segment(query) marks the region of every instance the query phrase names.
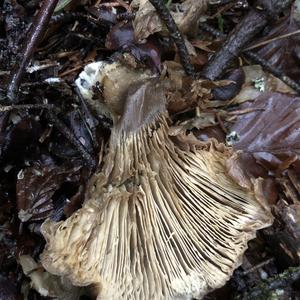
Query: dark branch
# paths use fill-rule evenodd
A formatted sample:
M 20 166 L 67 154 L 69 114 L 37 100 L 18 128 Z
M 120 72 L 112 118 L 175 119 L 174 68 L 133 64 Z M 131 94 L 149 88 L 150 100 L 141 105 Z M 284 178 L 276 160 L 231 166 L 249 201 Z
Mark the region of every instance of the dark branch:
M 36 48 L 40 42 L 44 34 L 51 17 L 57 4 L 58 0 L 44 0 L 43 4 L 31 26 L 31 27 L 28 39 L 25 43 L 24 48 L 20 56 L 20 62 L 13 70 L 7 92 L 7 97 L 11 102 L 16 103 L 17 101 L 17 96 L 22 79 L 26 68 L 29 63 Z
M 165 5 L 162 0 L 149 0 L 150 2 L 155 8 L 162 21 L 164 22 L 167 28 L 170 33 L 170 35 L 177 47 L 181 62 L 186 73 L 188 75 L 194 78 L 196 78 L 196 74 L 193 66 L 190 60 L 188 52 L 183 38 L 174 20 L 169 11 Z
M 237 57 L 253 37 L 263 29 L 271 18 L 274 18 L 292 4 L 293 0 L 258 0 L 254 9 L 252 8 L 249 12 L 228 37 L 220 50 L 208 63 L 202 74 L 206 79 L 215 80 L 220 77 L 223 72 L 227 69 L 235 57 Z
M 300 84 L 295 81 L 281 71 L 272 66 L 270 63 L 255 53 L 251 51 L 243 51 L 243 54 L 247 56 L 249 59 L 258 64 L 262 66 L 263 69 L 269 72 L 280 79 L 293 89 L 300 95 Z M 200 24 L 200 26 L 202 30 L 204 30 L 209 33 L 216 37 L 222 38 L 226 38 L 226 35 L 212 27 L 204 23 Z

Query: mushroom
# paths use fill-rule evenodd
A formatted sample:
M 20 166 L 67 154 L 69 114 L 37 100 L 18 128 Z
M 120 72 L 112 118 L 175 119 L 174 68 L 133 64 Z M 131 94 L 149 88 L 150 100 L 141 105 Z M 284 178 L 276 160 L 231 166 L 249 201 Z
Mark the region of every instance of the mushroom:
M 263 228 L 271 224 L 272 217 L 267 205 L 255 198 L 254 192 L 241 187 L 228 176 L 226 170 L 226 161 L 232 153 L 230 149 L 213 141 L 204 145 L 189 136 L 169 136 L 170 121 L 165 106 L 165 98 L 163 90 L 155 79 L 148 79 L 129 88 L 122 116 L 113 127 L 107 153 L 101 171 L 95 174 L 88 185 L 84 205 L 69 218 L 57 223 L 47 220 L 42 226 L 42 231 L 47 243 L 41 258 L 42 265 L 51 273 L 69 278 L 74 285 L 84 286 L 93 284 L 97 289 L 97 299 L 151 299 L 155 300 L 201 298 L 210 291 L 222 286 L 230 277 L 234 269 L 239 266 L 248 241 L 255 237 L 256 230 Z

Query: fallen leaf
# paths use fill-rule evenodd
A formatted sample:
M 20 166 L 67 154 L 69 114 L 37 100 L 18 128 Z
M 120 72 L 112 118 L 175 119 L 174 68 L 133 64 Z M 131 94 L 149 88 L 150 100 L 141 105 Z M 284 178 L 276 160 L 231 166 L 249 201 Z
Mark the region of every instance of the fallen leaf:
M 135 41 L 133 28 L 131 23 L 121 22 L 112 27 L 109 33 L 107 34 L 106 39 L 105 45 L 108 49 L 113 50 L 117 50 L 127 45 L 131 45 Z
M 171 13 L 178 27 L 180 32 L 187 35 L 192 36 L 196 33 L 198 28 L 198 24 L 200 20 L 200 16 L 206 11 L 208 2 L 207 0 L 185 0 L 184 2 L 171 6 Z M 133 23 L 135 35 L 136 40 L 140 41 L 145 39 L 151 35 L 157 32 L 166 32 L 165 27 L 162 22 L 160 18 L 157 14 L 155 9 L 152 5 L 148 0 L 141 0 L 139 1 L 135 1 L 134 5 L 138 5 L 139 7 L 138 11 L 136 12 L 136 16 Z
M 12 282 L 11 281 L 0 276 L 0 299 L 7 300 L 19 300 L 23 299 L 22 295 L 21 294 L 18 290 L 16 285 Z
M 54 194 L 61 186 L 64 182 L 77 181 L 79 180 L 79 171 L 81 167 L 68 168 L 63 166 L 59 167 L 55 165 L 49 165 L 43 166 L 35 165 L 20 172 L 16 187 L 17 197 L 17 205 L 19 218 L 22 222 L 43 220 L 52 215 L 54 207 L 53 200 L 52 198 Z
M 259 48 L 258 49 L 257 54 L 279 70 L 283 72 L 288 76 L 295 80 L 298 80 L 300 76 L 300 33 L 285 38 L 281 38 L 277 39 L 276 38 L 286 34 L 292 33 L 300 29 L 300 21 L 296 20 L 293 11 L 289 16 L 279 21 L 277 25 L 273 27 L 271 31 L 262 39 L 256 41 L 255 44 L 258 44 L 267 40 L 274 39 L 275 40 Z
M 278 93 L 266 93 L 261 96 L 251 103 L 245 103 L 242 108 L 257 108 L 262 109 L 243 115 L 237 117 L 237 122 L 229 129 L 238 133 L 239 141 L 232 146 L 236 149 L 252 155 L 258 163 L 268 170 L 274 172 L 278 170 L 282 171 L 288 168 L 290 164 L 296 163 L 299 159 L 300 151 L 300 98 Z
M 275 185 L 275 180 L 271 184 L 270 180 L 283 176 L 284 172 L 293 166 L 299 169 L 300 157 L 300 98 L 278 93 L 264 93 L 252 102 L 248 102 L 241 105 L 241 108 L 248 108 L 256 109 L 249 113 L 237 116 L 237 119 L 234 125 L 230 127 L 230 132 L 234 132 L 238 136 L 238 141 L 232 145 L 237 152 L 228 160 L 228 169 L 229 175 L 235 179 L 241 185 L 248 188 L 252 185 L 256 185 L 256 191 L 262 194 L 267 194 L 269 202 L 274 204 L 278 198 L 278 194 Z M 281 185 L 281 189 L 285 186 Z M 261 178 L 258 182 L 258 178 Z
M 214 88 L 212 91 L 214 98 L 214 99 L 221 100 L 227 100 L 231 99 L 237 95 L 241 90 L 242 85 L 245 81 L 245 75 L 243 69 L 235 69 L 228 74 L 224 76 L 224 79 L 233 81 L 226 86 Z
M 234 98 L 229 101 L 229 103 L 234 104 L 239 104 L 249 100 L 253 100 L 265 92 L 278 92 L 282 93 L 295 94 L 295 93 L 292 89 L 279 79 L 268 73 L 264 72 L 261 66 L 257 65 L 249 65 L 251 66 L 246 66 L 242 68 L 244 72 L 245 76 L 245 80 L 239 93 Z M 261 86 L 254 84 L 259 81 Z

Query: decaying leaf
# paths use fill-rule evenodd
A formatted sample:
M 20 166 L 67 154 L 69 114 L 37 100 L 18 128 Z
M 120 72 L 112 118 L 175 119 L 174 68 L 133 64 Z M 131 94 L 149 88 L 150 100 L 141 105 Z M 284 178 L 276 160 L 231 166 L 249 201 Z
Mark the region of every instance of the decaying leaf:
M 264 72 L 261 66 L 257 65 L 249 65 L 251 66 L 246 66 L 242 68 L 245 74 L 245 82 L 242 87 L 240 93 L 233 98 L 229 103 L 237 104 L 242 103 L 249 100 L 253 100 L 265 92 L 277 92 L 291 94 L 295 94 L 295 92 L 289 87 L 279 79 L 268 73 Z
M 291 173 L 293 168 L 299 169 L 300 134 L 299 130 L 300 122 L 300 98 L 278 93 L 264 93 L 252 102 L 244 103 L 240 109 L 249 109 L 253 111 L 239 116 L 230 130 L 238 135 L 238 141 L 232 145 L 237 151 L 228 161 L 228 166 L 229 174 L 241 185 L 248 188 L 253 185 L 256 189 L 256 193 L 264 195 L 270 203 L 274 204 L 278 199 L 277 182 L 285 190 L 288 198 L 294 199 L 299 197 L 291 194 L 299 184 L 300 180 Z M 286 170 L 293 177 L 283 175 Z
M 269 171 L 286 170 L 291 164 L 298 163 L 300 151 L 300 98 L 278 93 L 266 93 L 259 97 L 252 103 L 245 103 L 241 108 L 255 108 L 255 111 L 239 116 L 233 127 L 231 127 L 231 131 L 235 131 L 239 137 L 239 141 L 234 144 L 234 148 L 252 155 L 258 163 L 264 167 Z
M 1 275 L 0 277 L 0 299 L 11 300 L 22 300 L 23 298 L 21 294 L 19 293 L 17 288 L 15 284 L 9 280 L 4 278 Z
M 200 20 L 200 16 L 206 11 L 208 2 L 207 0 L 185 0 L 175 8 L 171 13 L 181 33 L 191 36 L 197 32 L 198 25 Z M 148 0 L 140 0 L 138 1 L 134 1 L 134 5 L 138 5 L 139 7 L 133 24 L 135 32 L 135 38 L 139 41 L 145 39 L 150 35 L 154 33 L 164 31 L 164 26 L 160 18 L 157 14 L 155 9 L 152 5 Z
M 243 189 L 228 177 L 226 170 L 226 161 L 231 154 L 230 150 L 225 147 L 211 142 L 206 144 L 201 143 L 194 138 L 185 136 L 169 136 L 169 119 L 166 110 L 164 93 L 157 81 L 152 79 L 132 85 L 127 92 L 126 102 L 121 118 L 114 124 L 104 165 L 101 172 L 95 174 L 88 186 L 85 202 L 82 208 L 65 221 L 56 223 L 47 220 L 42 227 L 42 232 L 47 242 L 46 247 L 41 257 L 42 264 L 49 272 L 69 278 L 73 284 L 81 286 L 93 284 L 98 288 L 98 299 L 147 299 L 202 298 L 207 292 L 223 285 L 229 278 L 235 268 L 240 265 L 243 253 L 247 247 L 247 241 L 255 236 L 256 230 L 267 226 L 273 221 L 267 206 L 255 198 L 253 191 Z
M 233 82 L 223 87 L 219 87 L 212 90 L 214 98 L 214 99 L 221 100 L 227 100 L 231 99 L 238 94 L 241 90 L 241 88 L 245 80 L 245 76 L 244 71 L 240 68 L 234 70 L 225 76 L 226 80 L 231 80 Z
M 56 165 L 41 166 L 33 166 L 24 170 L 20 171 L 16 187 L 18 212 L 19 218 L 22 222 L 31 221 L 43 220 L 52 215 L 54 207 L 52 196 L 61 186 L 64 182 L 77 181 L 79 180 L 79 171 L 81 167 L 74 168 L 60 167 Z
M 31 278 L 31 286 L 43 296 L 54 297 L 59 300 L 78 300 L 81 294 L 80 288 L 72 286 L 70 282 L 67 278 L 55 276 L 45 271 L 42 266 L 37 264 L 31 256 L 27 255 L 21 255 L 19 258 L 20 266 L 21 264 L 24 274 Z
M 272 65 L 283 72 L 288 76 L 292 78 L 297 81 L 299 80 L 300 72 L 300 37 L 299 33 L 285 38 L 279 38 L 283 35 L 290 34 L 294 32 L 299 31 L 300 27 L 300 20 L 297 20 L 295 16 L 296 11 L 297 10 L 293 9 L 290 15 L 282 20 L 281 19 L 275 27 L 262 39 L 256 41 L 256 45 L 267 40 L 274 39 L 273 41 L 257 49 L 260 49 L 256 52 Z

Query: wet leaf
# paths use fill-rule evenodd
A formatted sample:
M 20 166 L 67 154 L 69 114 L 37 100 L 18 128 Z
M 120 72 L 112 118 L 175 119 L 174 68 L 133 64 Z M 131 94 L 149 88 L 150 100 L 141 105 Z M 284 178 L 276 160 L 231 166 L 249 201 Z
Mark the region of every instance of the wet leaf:
M 92 137 L 88 129 L 88 124 L 84 120 L 83 115 L 77 110 L 79 109 L 75 109 L 70 111 L 65 114 L 64 119 L 66 125 L 72 132 L 76 138 L 85 148 L 89 153 L 93 153 L 94 150 L 93 145 Z M 71 145 L 61 133 L 56 133 L 54 136 L 50 145 L 50 151 L 59 157 L 66 158 L 76 158 L 80 156 L 80 155 L 73 145 Z
M 268 202 L 274 204 L 278 198 L 278 188 L 283 189 L 284 187 L 283 182 L 278 186 L 274 180 L 281 177 L 288 170 L 292 167 L 299 168 L 300 140 L 300 98 L 278 93 L 264 93 L 252 102 L 244 103 L 241 108 L 255 109 L 255 111 L 242 115 L 238 116 L 235 124 L 231 126 L 230 131 L 236 133 L 238 140 L 232 147 L 238 151 L 228 160 L 228 171 L 231 176 L 244 187 L 248 188 L 254 184 L 256 192 L 263 196 L 267 196 Z M 237 173 L 237 165 L 241 171 Z
M 121 23 L 119 23 L 112 27 L 106 38 L 105 46 L 109 49 L 112 50 L 117 50 L 127 45 L 131 45 L 134 41 L 134 33 L 133 28 L 131 23 L 119 22 Z
M 268 73 L 264 72 L 261 66 L 257 65 L 249 65 L 251 66 L 246 66 L 242 68 L 244 72 L 245 76 L 244 83 L 240 91 L 230 102 L 235 104 L 242 103 L 249 100 L 253 100 L 265 92 L 278 92 L 282 93 L 295 94 L 295 92 L 289 87 L 279 79 Z
M 257 52 L 257 53 L 272 65 L 283 72 L 287 75 L 295 80 L 298 80 L 300 75 L 300 34 L 293 35 L 282 39 L 276 39 L 276 37 L 294 32 L 300 29 L 300 20 L 298 21 L 294 16 L 292 12 L 290 16 L 279 22 L 269 33 L 269 34 L 262 39 L 255 42 L 255 44 L 268 40 L 275 38 L 275 40 L 261 47 Z
M 108 23 L 109 24 L 115 24 L 116 22 L 116 16 L 117 18 L 116 10 L 112 7 L 107 7 L 103 6 L 99 7 L 92 6 L 87 9 L 92 15 L 103 22 L 103 21 Z
M 126 23 L 122 22 L 112 27 L 106 38 L 106 47 L 111 50 L 117 50 L 122 49 L 132 54 L 137 61 L 143 63 L 154 71 L 161 72 L 162 69 L 161 64 L 160 51 L 158 47 L 152 42 L 150 40 L 140 44 L 136 42 L 132 25 L 131 23 Z
M 276 257 L 280 263 L 281 267 L 286 268 L 286 267 L 299 265 L 300 261 L 300 207 L 299 203 L 288 205 L 288 203 L 284 201 L 279 201 L 274 210 L 277 220 L 274 227 L 264 230 L 269 246 L 272 247 L 274 253 Z
M 239 137 L 239 141 L 234 146 L 235 149 L 240 150 L 253 156 L 257 162 L 267 170 L 276 172 L 278 170 L 282 171 L 286 169 L 292 164 L 299 163 L 300 153 L 300 98 L 278 93 L 266 93 L 259 97 L 252 103 L 245 103 L 241 108 L 249 108 L 262 109 L 238 117 L 236 123 L 231 127 L 231 131 L 235 131 Z
M 216 88 L 212 90 L 213 95 L 214 99 L 221 100 L 228 100 L 232 98 L 237 95 L 240 91 L 243 84 L 245 80 L 245 75 L 243 70 L 241 69 L 235 69 L 226 76 L 225 75 L 223 79 L 234 81 L 225 86 Z
M 7 162 L 12 159 L 19 161 L 27 155 L 31 153 L 36 151 L 36 147 L 38 146 L 38 140 L 42 132 L 41 125 L 35 118 L 27 116 L 23 118 L 19 117 L 18 115 L 14 115 L 13 120 L 8 126 L 7 123 L 2 123 L 7 126 L 4 130 L 0 131 L 0 160 Z
M 52 215 L 54 209 L 53 196 L 56 191 L 61 187 L 64 182 L 79 181 L 79 171 L 81 167 L 70 168 L 64 167 L 59 167 L 55 165 L 51 165 L 41 166 L 37 165 L 21 171 L 19 174 L 16 188 L 17 192 L 17 204 L 19 217 L 22 222 L 43 220 Z

